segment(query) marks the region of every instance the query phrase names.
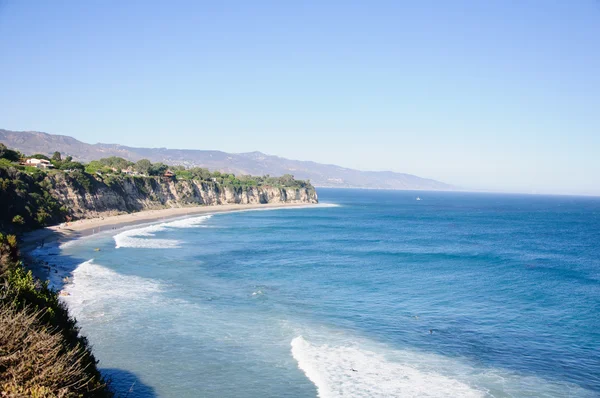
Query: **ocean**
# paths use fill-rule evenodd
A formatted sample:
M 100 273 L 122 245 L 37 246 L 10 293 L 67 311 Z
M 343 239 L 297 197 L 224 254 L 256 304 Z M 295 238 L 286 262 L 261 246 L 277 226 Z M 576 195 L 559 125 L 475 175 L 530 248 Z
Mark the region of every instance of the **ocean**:
M 321 205 L 307 208 L 239 212 L 195 217 L 106 231 L 44 252 L 67 280 L 65 301 L 91 343 L 100 367 L 120 395 L 130 397 L 600 397 L 600 198 L 462 193 L 319 189 Z

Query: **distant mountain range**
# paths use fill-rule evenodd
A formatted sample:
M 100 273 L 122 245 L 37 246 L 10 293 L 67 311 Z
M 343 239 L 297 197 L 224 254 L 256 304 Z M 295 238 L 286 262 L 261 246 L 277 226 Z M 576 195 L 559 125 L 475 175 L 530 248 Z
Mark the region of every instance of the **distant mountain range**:
M 259 152 L 240 153 L 234 154 L 220 151 L 155 148 L 143 148 L 129 147 L 116 144 L 88 144 L 68 136 L 35 132 L 11 131 L 0 129 L 0 141 L 9 147 L 27 154 L 41 153 L 51 155 L 55 150 L 65 155 L 70 155 L 76 160 L 84 162 L 111 156 L 118 156 L 133 161 L 145 158 L 155 162 L 161 162 L 173 165 L 195 166 L 237 174 L 266 175 L 279 176 L 285 174 L 291 174 L 300 179 L 309 179 L 315 186 L 324 187 L 414 190 L 452 190 L 457 188 L 445 183 L 408 174 L 385 171 L 361 171 L 338 166 L 307 161 L 292 160 Z

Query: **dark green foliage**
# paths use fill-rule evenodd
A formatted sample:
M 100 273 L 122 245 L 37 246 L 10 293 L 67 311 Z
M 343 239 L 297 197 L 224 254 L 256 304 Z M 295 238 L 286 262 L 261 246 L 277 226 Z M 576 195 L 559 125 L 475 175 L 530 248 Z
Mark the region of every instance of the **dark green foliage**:
M 175 170 L 171 169 L 175 174 L 176 178 L 179 180 L 193 180 L 193 174 L 188 170 L 182 169 L 184 170 Z
M 82 190 L 85 192 L 92 193 L 94 186 L 94 179 L 88 174 L 80 170 L 76 170 L 69 174 L 70 180 L 71 182 L 75 182 L 74 186 L 78 187 L 80 191 Z
M 64 221 L 65 213 L 62 209 L 60 204 L 49 192 L 51 185 L 45 178 L 46 174 L 42 172 L 31 175 L 11 167 L 0 166 L 0 222 L 0 228 L 9 231 L 29 230 Z
M 95 160 L 90 162 L 85 166 L 85 172 L 89 174 L 104 174 L 113 173 L 113 170 L 109 167 L 100 162 L 100 161 Z
M 302 188 L 307 188 L 314 189 L 310 183 L 310 182 L 302 180 L 296 180 L 292 175 L 288 174 L 281 177 L 259 176 L 254 176 L 244 175 L 237 177 L 233 174 L 221 173 L 213 173 L 213 177 L 216 181 L 216 182 L 225 186 L 234 187 L 240 187 L 246 189 L 253 187 L 258 187 L 262 186 L 266 187 L 287 188 L 293 188 L 297 189 Z
M 19 253 L 16 236 L 14 235 L 7 235 L 0 232 L 0 278 L 4 277 L 10 268 L 11 265 L 17 263 L 19 259 Z
M 44 159 L 49 161 L 51 160 L 48 156 L 41 154 L 35 154 L 28 157 L 38 159 Z
M 268 176 L 260 177 L 256 177 L 258 185 L 271 186 L 275 187 L 296 188 L 312 188 L 312 185 L 307 181 L 294 179 L 294 175 L 286 174 L 280 177 L 272 177 Z
M 85 171 L 85 167 L 82 163 L 71 161 L 65 161 L 67 160 L 63 161 L 59 164 L 58 168 L 62 170 L 74 170 Z
M 177 179 L 186 180 L 191 180 L 210 181 L 212 177 L 212 173 L 208 169 L 204 168 L 195 167 L 191 168 L 186 168 L 183 166 L 176 166 L 168 168 L 175 173 Z
M 146 194 L 148 193 L 148 187 L 147 189 L 146 183 L 147 179 L 140 177 L 134 177 L 133 179 L 134 183 L 138 189 L 142 192 Z
M 156 176 L 160 176 L 164 174 L 168 169 L 168 166 L 164 164 L 159 162 L 160 163 L 154 163 L 150 168 L 149 175 Z
M 85 167 L 82 163 L 73 161 L 71 156 L 67 156 L 64 160 L 59 152 L 54 152 L 53 157 L 52 155 L 51 161 L 55 168 L 61 170 L 70 170 L 68 171 L 77 170 L 84 171 Z
M 112 157 L 99 159 L 99 161 L 101 164 L 110 168 L 113 168 L 117 170 L 123 170 L 129 168 L 129 167 L 134 165 L 134 163 L 126 160 L 126 159 L 120 157 L 112 156 Z
M 17 162 L 21 159 L 21 155 L 18 151 L 12 150 L 7 148 L 4 144 L 0 143 L 0 159 L 5 159 L 8 161 L 13 162 Z
M 148 159 L 141 159 L 135 163 L 134 168 L 138 173 L 145 175 L 149 175 L 151 170 L 152 164 Z

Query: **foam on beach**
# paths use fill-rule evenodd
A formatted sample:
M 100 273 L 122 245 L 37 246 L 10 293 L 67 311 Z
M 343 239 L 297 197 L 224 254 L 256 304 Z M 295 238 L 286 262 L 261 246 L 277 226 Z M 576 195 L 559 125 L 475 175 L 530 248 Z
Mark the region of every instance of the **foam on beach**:
M 172 239 L 160 239 L 154 238 L 157 232 L 165 231 L 169 229 L 192 228 L 198 227 L 212 216 L 210 215 L 203 215 L 203 216 L 188 218 L 127 230 L 117 234 L 113 237 L 116 243 L 115 247 L 118 248 L 126 247 L 131 248 L 145 248 L 166 249 L 177 248 L 181 245 L 180 241 Z

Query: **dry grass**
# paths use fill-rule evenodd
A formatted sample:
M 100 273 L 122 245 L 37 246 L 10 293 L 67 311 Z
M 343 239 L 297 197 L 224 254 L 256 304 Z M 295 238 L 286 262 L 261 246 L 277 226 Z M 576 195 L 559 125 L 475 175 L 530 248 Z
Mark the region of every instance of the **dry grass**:
M 62 334 L 49 328 L 47 323 L 41 321 L 46 310 L 18 309 L 12 304 L 0 303 L 0 389 L 2 397 L 32 397 L 36 398 L 57 397 L 84 397 L 97 395 L 104 387 L 87 369 L 90 364 L 87 350 L 79 345 L 70 349 Z

